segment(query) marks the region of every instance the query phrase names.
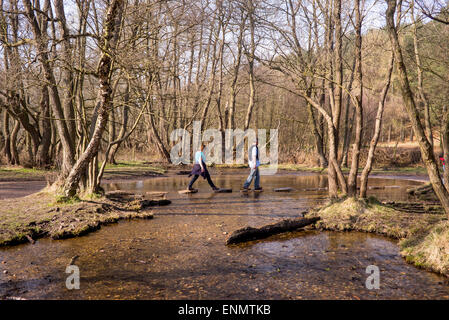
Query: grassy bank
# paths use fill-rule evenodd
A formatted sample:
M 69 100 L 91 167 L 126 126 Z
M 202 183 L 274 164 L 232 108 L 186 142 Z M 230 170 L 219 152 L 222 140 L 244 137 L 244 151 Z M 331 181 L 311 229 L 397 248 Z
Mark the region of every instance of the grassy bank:
M 169 168 L 179 169 L 181 166 L 174 166 L 161 163 L 149 163 L 141 161 L 123 161 L 115 165 L 107 164 L 103 178 L 107 180 L 132 179 L 137 177 L 148 176 L 158 176 L 166 173 Z M 0 181 L 53 181 L 57 176 L 57 171 L 53 170 L 45 170 L 33 168 L 25 168 L 18 166 L 0 166 Z M 414 166 L 416 167 L 388 168 L 381 168 L 373 169 L 371 174 L 406 175 L 427 175 L 425 167 Z M 285 163 L 277 165 L 279 170 L 294 171 L 302 172 L 327 173 L 327 169 L 318 167 L 311 167 L 300 164 L 292 164 Z M 211 166 L 219 169 L 237 169 L 248 168 L 248 164 L 216 164 Z M 344 167 L 342 172 L 346 173 L 350 170 Z
M 315 226 L 320 229 L 338 231 L 357 231 L 374 233 L 398 239 L 402 254 L 407 261 L 421 267 L 449 276 L 449 224 L 447 220 L 447 215 L 440 213 L 413 213 L 400 211 L 384 205 L 373 198 L 366 200 L 347 198 L 330 204 L 310 212 L 308 216 L 320 216 L 321 220 Z
M 375 168 L 371 170 L 371 175 L 381 174 L 390 175 L 427 175 L 427 171 L 425 167 L 419 166 L 414 166 L 412 167 L 393 167 Z M 295 171 L 312 172 L 323 173 L 327 173 L 327 168 L 315 167 L 311 167 L 300 164 L 291 164 L 285 163 L 283 164 L 279 164 L 278 167 L 279 170 Z M 348 168 L 342 168 L 342 173 L 348 173 L 350 169 Z M 359 168 L 360 173 L 364 168 Z
M 0 246 L 17 244 L 35 240 L 42 237 L 50 237 L 54 239 L 63 239 L 82 235 L 98 229 L 103 225 L 110 224 L 122 219 L 132 219 L 137 218 L 150 219 L 154 216 L 150 210 L 142 210 L 146 207 L 170 203 L 166 200 L 152 200 L 123 192 L 112 192 L 103 197 L 95 199 L 74 199 L 62 202 L 52 194 L 44 192 L 40 192 L 20 199 L 8 199 L 0 201 Z
M 19 181 L 46 181 L 48 178 L 50 181 L 53 176 L 56 177 L 57 173 L 55 171 L 32 168 L 26 168 L 19 166 L 0 166 L 0 181 L 8 182 Z
M 115 165 L 108 164 L 105 169 L 103 179 L 107 180 L 130 179 L 137 177 L 148 176 L 156 176 L 164 174 L 166 171 L 166 167 L 162 164 L 150 164 L 143 162 L 132 162 L 129 161 L 125 162 L 120 162 Z M 29 181 L 48 181 L 52 182 L 56 179 L 58 172 L 55 170 L 46 170 L 34 168 L 26 168 L 19 166 L 0 166 L 0 182 Z
M 103 178 L 107 180 L 128 179 L 132 179 L 138 177 L 147 176 L 145 177 L 158 176 L 162 175 L 168 170 L 164 164 L 151 164 L 144 162 L 129 162 L 120 162 L 115 165 L 110 164 L 106 165 L 105 172 Z

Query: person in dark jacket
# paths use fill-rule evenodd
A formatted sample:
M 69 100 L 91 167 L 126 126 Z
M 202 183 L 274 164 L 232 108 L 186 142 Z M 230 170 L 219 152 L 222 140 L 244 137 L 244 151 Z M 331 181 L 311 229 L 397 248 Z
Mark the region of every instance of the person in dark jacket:
M 204 154 L 203 152 L 204 148 L 204 144 L 202 142 L 200 149 L 200 151 L 195 152 L 195 162 L 192 170 L 190 174 L 189 173 L 189 177 L 193 175 L 188 187 L 188 190 L 193 190 L 193 185 L 200 175 L 205 179 L 207 179 L 207 181 L 211 187 L 214 191 L 219 190 L 214 184 L 211 179 L 210 175 L 208 171 L 205 163 L 206 159 Z

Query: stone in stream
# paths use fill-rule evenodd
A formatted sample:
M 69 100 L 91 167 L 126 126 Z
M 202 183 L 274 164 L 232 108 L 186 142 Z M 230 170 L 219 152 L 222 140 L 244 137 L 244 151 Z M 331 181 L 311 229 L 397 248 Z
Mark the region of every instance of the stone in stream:
M 369 186 L 368 189 L 371 190 L 376 190 L 385 189 L 385 186 Z
M 161 197 L 165 199 L 166 195 L 169 192 L 159 191 L 150 191 L 146 192 L 147 197 L 148 196 L 157 197 Z
M 159 200 L 144 200 L 141 202 L 142 206 L 142 208 L 150 207 L 155 206 L 163 206 L 171 204 L 171 200 L 165 199 L 161 199 Z
M 232 189 L 226 188 L 219 188 L 218 190 L 214 190 L 215 193 L 232 193 Z
M 241 190 L 240 188 L 240 192 L 245 193 L 250 192 L 248 191 L 252 191 L 252 189 L 250 188 L 246 189 L 246 190 L 242 188 Z M 253 191 L 256 192 L 261 192 L 264 190 L 262 189 L 257 189 L 259 190 L 254 189 Z
M 329 189 L 326 187 L 320 187 L 318 188 L 306 188 L 302 190 L 304 191 L 324 191 Z
M 180 194 L 186 194 L 197 193 L 198 191 L 198 189 L 195 189 L 191 190 L 187 189 L 185 190 L 181 190 L 177 192 Z
M 290 192 L 296 190 L 290 187 L 283 187 L 281 188 L 275 188 L 274 191 L 277 192 Z

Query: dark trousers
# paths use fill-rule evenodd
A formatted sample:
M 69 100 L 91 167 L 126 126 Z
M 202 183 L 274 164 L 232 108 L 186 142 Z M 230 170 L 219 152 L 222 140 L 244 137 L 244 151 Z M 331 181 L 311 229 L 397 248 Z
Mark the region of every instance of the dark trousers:
M 213 189 L 217 188 L 216 187 L 212 181 L 210 175 L 208 171 L 206 169 L 205 175 L 205 179 L 206 177 L 207 181 L 211 187 Z M 189 184 L 189 189 L 191 189 L 195 181 L 198 179 L 199 175 L 194 175 L 191 180 Z

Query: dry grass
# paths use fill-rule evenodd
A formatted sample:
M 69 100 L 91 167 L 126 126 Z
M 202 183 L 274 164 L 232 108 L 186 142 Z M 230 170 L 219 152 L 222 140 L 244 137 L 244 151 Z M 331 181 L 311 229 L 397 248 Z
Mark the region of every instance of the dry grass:
M 449 221 L 443 221 L 430 228 L 427 233 L 419 234 L 403 240 L 400 242 L 401 254 L 406 257 L 407 261 L 419 267 L 431 270 L 436 271 L 449 277 Z
M 367 200 L 348 198 L 337 202 L 329 203 L 328 205 L 310 212 L 308 216 L 320 216 L 321 220 L 317 222 L 316 227 L 323 230 L 346 231 L 352 230 L 379 234 L 400 240 L 401 253 L 409 262 L 421 267 L 449 276 L 449 225 L 446 215 L 434 213 L 420 214 L 404 212 L 385 206 L 372 198 Z

